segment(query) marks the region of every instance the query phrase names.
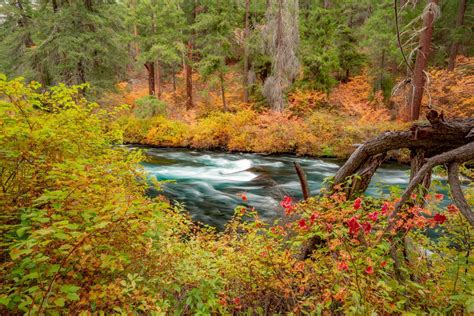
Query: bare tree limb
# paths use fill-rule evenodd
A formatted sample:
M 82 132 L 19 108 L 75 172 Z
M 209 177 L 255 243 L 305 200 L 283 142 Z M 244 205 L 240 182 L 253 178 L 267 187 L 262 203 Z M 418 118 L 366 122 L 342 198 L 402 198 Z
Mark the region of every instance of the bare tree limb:
M 302 190 L 302 193 L 305 201 L 306 200 L 310 197 L 310 192 L 308 183 L 306 175 L 303 169 L 299 163 L 298 162 L 294 162 L 294 164 L 297 174 L 298 175 Z
M 456 205 L 459 209 L 462 215 L 467 219 L 471 226 L 474 226 L 474 213 L 467 202 L 462 191 L 461 186 L 459 180 L 459 162 L 451 162 L 448 166 L 448 179 L 450 186 L 451 194 L 454 201 Z
M 393 220 L 397 215 L 401 208 L 406 202 L 415 188 L 420 184 L 431 171 L 435 166 L 451 162 L 455 162 L 459 163 L 468 161 L 474 159 L 474 142 L 471 142 L 466 145 L 459 147 L 455 149 L 433 157 L 429 158 L 426 162 L 416 174 L 410 182 L 408 186 L 405 190 L 399 202 L 396 203 L 394 212 L 389 216 L 389 224 L 386 231 L 389 231 L 393 226 Z

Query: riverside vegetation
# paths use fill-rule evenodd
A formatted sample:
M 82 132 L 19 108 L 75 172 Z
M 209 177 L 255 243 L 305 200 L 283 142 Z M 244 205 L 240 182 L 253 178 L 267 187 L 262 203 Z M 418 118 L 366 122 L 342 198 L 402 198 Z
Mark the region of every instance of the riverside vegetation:
M 288 196 L 281 203 L 288 217 L 272 225 L 260 220 L 257 212 L 249 207 L 238 207 L 233 218 L 222 233 L 193 224 L 183 210 L 161 199 L 148 199 L 144 193 L 148 183 L 137 164 L 144 158 L 136 151 L 126 151 L 115 146 L 123 141 L 123 133 L 114 117 L 122 110 L 107 111 L 86 100 L 79 92 L 86 86 L 57 86 L 41 92 L 37 83 L 26 84 L 20 79 L 9 80 L 0 76 L 1 157 L 2 248 L 0 306 L 4 313 L 23 314 L 97 313 L 116 314 L 143 313 L 149 314 L 306 313 L 344 312 L 353 314 L 392 313 L 472 313 L 474 306 L 472 291 L 472 229 L 454 205 L 440 206 L 441 195 L 432 193 L 411 198 L 425 200 L 425 204 L 404 207 L 393 233 L 384 236 L 385 217 L 393 210 L 398 191 L 381 200 L 363 196 L 348 201 L 343 193 L 311 198 L 298 205 Z M 304 239 L 318 235 L 324 243 L 313 252 L 310 260 L 300 259 L 299 255 Z M 409 240 L 402 261 L 395 262 L 390 255 L 392 245 Z M 474 196 L 471 185 L 465 193 L 472 205 Z M 248 201 L 242 194 L 242 205 Z M 436 238 L 428 237 L 438 231 Z
M 351 315 L 474 314 L 472 227 L 474 195 L 472 162 L 448 160 L 449 166 L 437 166 L 431 186 L 420 188 L 414 184 L 426 179 L 427 160 L 441 148 L 450 151 L 455 144 L 466 159 L 472 154 L 470 124 L 474 122 L 472 4 L 465 0 L 231 0 L 106 0 L 0 0 L 0 314 L 10 315 L 226 315 L 230 314 Z M 223 231 L 193 222 L 185 209 L 161 196 L 152 199 L 146 194 L 160 189 L 161 183 L 148 178 L 139 164 L 147 158 L 138 150 L 126 150 L 122 144 L 133 144 L 262 153 L 290 153 L 307 156 L 348 158 L 359 145 L 387 130 L 402 130 L 404 146 L 422 138 L 418 148 L 367 153 L 359 147 L 354 176 L 328 179 L 327 190 L 299 202 L 287 195 L 280 201 L 281 218 L 275 222 L 264 222 L 244 191 L 238 194 L 243 201 Z M 379 199 L 346 188 L 363 187 L 386 157 L 407 161 L 410 153 L 416 173 L 411 195 L 396 187 Z M 443 142 L 442 132 L 463 121 L 463 139 Z M 447 172 L 459 196 L 453 197 L 441 179 Z M 436 130 L 435 150 L 425 149 L 426 135 Z M 419 126 L 407 132 L 409 121 Z M 422 120 L 431 113 L 430 126 Z M 315 242 L 307 254 L 309 240 Z

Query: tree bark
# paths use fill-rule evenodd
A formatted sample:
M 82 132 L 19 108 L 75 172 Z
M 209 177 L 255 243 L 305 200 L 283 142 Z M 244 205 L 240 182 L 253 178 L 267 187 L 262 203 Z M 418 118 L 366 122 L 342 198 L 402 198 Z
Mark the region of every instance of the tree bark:
M 227 110 L 227 104 L 225 94 L 225 83 L 223 73 L 219 73 L 219 77 L 221 90 L 221 94 L 223 106 L 224 111 L 226 112 Z
M 160 64 L 158 60 L 155 63 L 155 76 L 156 94 L 157 98 L 160 99 L 161 97 L 161 75 Z
M 410 153 L 410 163 L 411 167 L 410 176 L 410 182 L 416 174 L 422 167 L 425 161 L 426 155 L 426 151 L 423 149 L 412 149 Z M 427 189 L 429 189 L 431 182 L 431 174 L 428 174 L 422 181 L 422 186 Z
M 56 0 L 52 0 L 52 2 L 53 12 L 57 13 L 56 12 L 58 11 L 58 7 L 57 2 Z
M 396 217 L 401 208 L 410 197 L 414 189 L 423 182 L 423 181 L 428 174 L 431 174 L 432 169 L 436 166 L 451 162 L 458 163 L 462 163 L 474 159 L 474 141 L 465 145 L 444 153 L 434 156 L 426 160 L 426 163 L 422 167 L 412 179 L 407 187 L 404 192 L 399 202 L 396 203 L 394 212 L 389 216 L 389 220 L 390 220 Z M 393 221 L 388 227 L 387 231 L 391 229 Z
M 303 169 L 299 163 L 298 162 L 294 162 L 295 169 L 297 173 L 300 183 L 304 200 L 307 200 L 310 196 L 310 191 L 306 175 Z
M 471 226 L 474 226 L 474 213 L 464 197 L 461 186 L 459 182 L 459 162 L 453 162 L 448 165 L 448 179 L 450 186 L 451 194 L 454 201 L 461 213 L 468 221 Z
M 418 120 L 420 112 L 421 104 L 424 91 L 424 86 L 426 82 L 425 72 L 427 68 L 428 59 L 430 54 L 434 20 L 435 16 L 435 12 L 433 10 L 433 6 L 437 6 L 439 0 L 430 0 L 428 9 L 423 19 L 423 30 L 420 36 L 419 45 L 416 57 L 413 78 L 413 86 L 409 102 L 409 114 L 408 116 L 411 121 Z
M 368 159 L 360 166 L 356 172 L 351 178 L 351 184 L 345 190 L 347 199 L 349 199 L 355 194 L 361 193 L 365 192 L 368 187 L 373 176 L 378 168 L 382 164 L 386 157 L 386 153 L 381 153 L 376 155 L 372 156 Z
M 187 61 L 185 65 L 186 90 L 187 98 L 186 103 L 186 107 L 189 111 L 193 106 L 193 88 L 192 73 L 192 69 L 191 64 L 193 56 L 193 45 L 192 40 L 188 40 L 187 51 Z
M 248 48 L 249 24 L 250 4 L 250 0 L 246 0 L 245 5 L 245 17 L 244 26 L 245 24 L 244 33 L 244 37 L 243 41 L 244 49 L 243 64 L 244 62 L 243 77 L 243 88 L 244 92 L 243 97 L 243 102 L 248 103 L 249 99 L 249 85 L 248 81 L 249 69 L 249 52 Z
M 345 181 L 347 177 L 351 176 L 369 157 L 392 150 L 404 148 L 421 148 L 426 150 L 426 155 L 430 156 L 465 145 L 474 139 L 474 132 L 470 132 L 474 129 L 474 118 L 446 120 L 435 111 L 431 111 L 427 115 L 430 125 L 416 124 L 409 131 L 393 132 L 386 132 L 358 147 L 343 166 L 339 169 L 335 176 L 334 184 L 339 184 Z
M 452 44 L 448 63 L 448 69 L 449 71 L 453 71 L 455 67 L 456 58 L 458 53 L 459 45 L 460 45 L 459 40 L 455 38 Z M 459 0 L 458 12 L 456 20 L 456 30 L 463 26 L 464 22 L 465 13 L 467 6 L 467 0 Z
M 176 72 L 174 67 L 173 65 L 172 72 L 172 79 L 173 93 L 176 93 Z
M 154 62 L 149 62 L 145 63 L 145 68 L 147 69 L 148 73 L 148 79 L 149 95 L 155 95 L 155 85 Z

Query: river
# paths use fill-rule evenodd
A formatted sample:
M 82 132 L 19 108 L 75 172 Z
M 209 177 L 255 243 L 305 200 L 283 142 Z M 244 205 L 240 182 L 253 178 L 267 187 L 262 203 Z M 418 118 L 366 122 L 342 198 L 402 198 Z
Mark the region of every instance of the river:
M 245 153 L 231 153 L 177 149 L 139 147 L 146 154 L 147 160 L 142 163 L 149 176 L 154 177 L 158 180 L 172 180 L 172 182 L 164 183 L 161 191 L 150 190 L 149 195 L 163 194 L 172 201 L 183 204 L 194 220 L 217 227 L 221 229 L 232 216 L 235 208 L 239 205 L 255 207 L 263 219 L 270 221 L 282 215 L 282 209 L 278 204 L 286 194 L 297 200 L 302 198 L 300 184 L 293 165 L 294 160 L 299 162 L 306 172 L 310 188 L 312 194 L 317 194 L 323 185 L 323 180 L 327 177 L 333 175 L 344 161 L 328 158 L 321 159 L 286 155 L 264 155 Z M 386 163 L 376 173 L 366 194 L 377 196 L 387 192 L 389 186 L 405 186 L 408 182 L 408 167 L 398 164 Z M 244 202 L 240 194 L 245 194 L 249 201 Z

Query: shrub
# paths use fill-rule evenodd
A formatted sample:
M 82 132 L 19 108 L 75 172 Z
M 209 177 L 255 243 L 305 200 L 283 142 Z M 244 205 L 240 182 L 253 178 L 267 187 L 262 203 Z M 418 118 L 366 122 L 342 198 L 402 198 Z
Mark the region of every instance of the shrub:
M 139 98 L 135 100 L 136 106 L 135 111 L 134 109 L 134 114 L 137 118 L 144 119 L 150 118 L 161 115 L 163 116 L 166 115 L 166 103 L 158 99 L 154 96 L 145 96 Z
M 160 116 L 151 120 L 150 125 L 151 127 L 148 131 L 145 138 L 145 142 L 152 145 L 169 147 L 183 147 L 187 145 L 188 126 L 184 123 L 174 120 L 170 120 L 164 117 Z

